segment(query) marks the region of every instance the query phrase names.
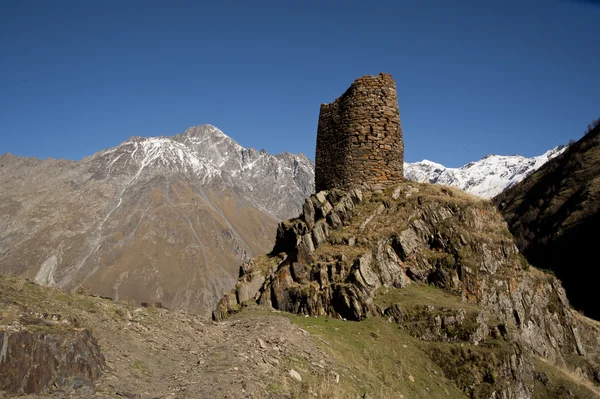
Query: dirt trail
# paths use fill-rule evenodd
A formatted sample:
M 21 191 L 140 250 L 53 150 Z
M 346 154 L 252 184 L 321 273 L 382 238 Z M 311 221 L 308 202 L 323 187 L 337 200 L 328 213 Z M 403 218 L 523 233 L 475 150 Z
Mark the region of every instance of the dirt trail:
M 216 323 L 197 315 L 176 311 L 140 308 L 131 311 L 116 308 L 116 317 L 109 317 L 100 312 L 92 327 L 106 360 L 108 368 L 96 383 L 95 391 L 89 387 L 56 391 L 44 396 L 30 395 L 26 398 L 138 398 L 142 399 L 163 398 L 287 398 L 290 391 L 298 390 L 301 383 L 289 375 L 292 368 L 302 376 L 308 373 L 326 375 L 330 362 L 314 345 L 306 331 L 290 322 L 288 318 L 277 315 L 262 315 Z M 101 305 L 109 310 L 115 306 L 109 301 Z M 297 367 L 299 361 L 305 367 Z

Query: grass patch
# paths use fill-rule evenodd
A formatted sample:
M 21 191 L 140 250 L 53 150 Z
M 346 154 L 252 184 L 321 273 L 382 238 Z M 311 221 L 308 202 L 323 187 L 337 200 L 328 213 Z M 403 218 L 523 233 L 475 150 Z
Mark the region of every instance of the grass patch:
M 511 255 L 516 262 L 518 262 L 521 267 L 522 270 L 527 271 L 530 269 L 530 265 L 526 258 L 520 252 L 516 252 L 512 254 Z
M 0 274 L 0 325 L 18 325 L 22 328 L 34 332 L 59 333 L 64 332 L 74 327 L 78 328 L 92 323 L 85 323 L 86 320 L 97 319 L 98 314 L 115 316 L 115 305 L 112 301 L 71 292 L 67 292 L 51 287 L 43 287 L 24 279 L 9 275 Z
M 276 256 L 270 255 L 265 255 L 257 257 L 252 260 L 252 265 L 250 268 L 251 271 L 260 271 L 264 274 L 268 273 L 272 269 L 277 267 L 285 258 L 285 254 L 280 254 Z
M 333 363 L 347 365 L 343 370 L 336 370 L 340 375 L 340 387 L 344 390 L 334 397 L 362 397 L 365 393 L 378 398 L 397 398 L 400 392 L 406 398 L 462 398 L 467 397 L 457 389 L 453 382 L 443 377 L 443 372 L 435 363 L 428 358 L 422 348 L 425 344 L 399 329 L 397 325 L 380 318 L 370 318 L 357 323 L 322 317 L 304 317 L 288 314 L 283 314 L 295 324 L 300 326 L 317 338 L 315 342 L 319 348 L 336 360 Z
M 462 301 L 461 297 L 445 290 L 431 285 L 411 284 L 406 287 L 401 289 L 395 288 L 390 289 L 383 287 L 377 290 L 374 302 L 384 308 L 388 307 L 393 304 L 398 304 L 410 307 L 421 305 L 430 305 L 436 307 L 453 309 L 480 310 L 476 305 Z
M 272 393 L 278 394 L 282 393 L 281 389 L 278 384 L 273 383 L 269 383 L 267 386 L 267 390 Z
M 351 263 L 357 258 L 369 251 L 369 249 L 362 246 L 355 246 L 339 245 L 326 243 L 317 248 L 312 255 L 321 259 L 334 260 L 344 258 L 348 259 Z
M 457 388 L 453 381 L 445 378 L 442 370 L 427 354 L 428 343 L 412 337 L 396 324 L 379 317 L 369 318 L 359 322 L 346 321 L 327 317 L 306 317 L 285 312 L 276 312 L 277 315 L 285 317 L 309 333 L 315 346 L 328 357 L 336 368 L 327 371 L 339 374 L 339 383 L 335 384 L 331 374 L 326 377 L 307 372 L 311 367 L 304 358 L 290 358 L 288 366 L 302 373 L 302 382 L 291 387 L 276 384 L 284 390 L 290 389 L 293 398 L 313 397 L 336 399 L 362 397 L 367 394 L 374 398 L 397 399 L 401 393 L 407 399 L 434 398 L 468 398 L 465 394 Z M 233 317 L 240 318 L 251 318 L 262 315 L 274 315 L 273 311 L 261 306 L 252 306 L 244 309 Z
M 538 378 L 536 378 L 532 399 L 561 399 L 567 397 L 573 397 L 585 399 L 594 399 L 600 396 L 600 388 L 596 387 L 589 381 L 583 378 L 571 371 L 556 366 L 541 358 L 534 358 L 534 365 L 535 369 L 538 374 Z
M 506 342 L 489 341 L 484 345 L 460 345 L 449 343 L 435 342 L 428 345 L 428 355 L 438 364 L 442 367 L 447 376 L 453 380 L 457 385 L 467 391 L 472 398 L 484 398 L 493 397 L 498 388 L 503 385 L 505 389 L 511 389 L 506 384 L 511 382 L 499 377 L 498 372 L 512 355 L 511 344 Z

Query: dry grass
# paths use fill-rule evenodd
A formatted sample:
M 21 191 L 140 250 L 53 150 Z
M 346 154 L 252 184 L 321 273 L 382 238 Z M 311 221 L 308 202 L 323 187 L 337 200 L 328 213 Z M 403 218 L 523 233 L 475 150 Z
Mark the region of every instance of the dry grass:
M 536 371 L 545 373 L 551 383 L 549 388 L 539 382 L 536 383 L 533 399 L 537 399 L 554 398 L 558 399 L 564 397 L 565 392 L 569 391 L 577 398 L 595 398 L 600 397 L 600 388 L 596 386 L 590 381 L 577 374 L 570 370 L 555 364 L 550 363 L 547 359 L 539 357 L 533 359 Z
M 600 332 L 600 321 L 595 320 L 588 317 L 574 310 L 572 310 L 572 312 L 579 321 L 585 324 L 589 324 L 595 328 Z
M 333 233 L 334 239 L 341 240 L 351 237 L 359 238 L 361 237 L 372 241 L 384 236 L 389 236 L 404 230 L 417 219 L 422 218 L 424 212 L 441 208 L 449 209 L 456 213 L 474 211 L 493 218 L 496 214 L 496 210 L 488 200 L 466 193 L 461 190 L 451 187 L 405 181 L 399 185 L 390 187 L 381 193 L 366 192 L 362 202 L 355 208 L 355 215 L 350 222 L 340 230 Z M 496 232 L 498 227 L 494 225 L 490 232 Z M 495 217 L 498 221 L 502 222 L 501 217 Z M 371 221 L 365 223 L 366 219 Z
M 319 259 L 326 260 L 330 260 L 337 259 L 346 258 L 352 261 L 357 258 L 369 251 L 369 249 L 361 246 L 355 246 L 339 245 L 326 243 L 316 249 L 313 255 Z
M 66 329 L 82 327 L 93 327 L 97 324 L 100 317 L 109 317 L 116 320 L 122 320 L 125 311 L 133 309 L 128 303 L 116 304 L 109 300 L 72 292 L 66 292 L 53 288 L 40 286 L 32 282 L 13 276 L 0 274 L 0 325 L 9 327 L 14 325 L 32 331 L 62 332 Z
M 275 256 L 271 255 L 265 255 L 257 257 L 252 259 L 253 265 L 252 263 L 251 271 L 260 271 L 264 274 L 266 274 L 271 270 L 279 265 L 285 258 L 286 254 L 279 254 Z

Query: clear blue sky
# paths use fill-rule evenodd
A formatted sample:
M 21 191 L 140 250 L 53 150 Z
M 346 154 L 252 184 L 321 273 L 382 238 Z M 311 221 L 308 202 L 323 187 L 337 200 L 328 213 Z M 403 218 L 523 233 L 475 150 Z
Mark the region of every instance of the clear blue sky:
M 357 76 L 389 72 L 396 80 L 408 162 L 426 159 L 457 167 L 491 153 L 537 155 L 553 147 L 581 137 L 589 121 L 600 116 L 600 36 L 598 29 L 600 6 L 587 2 L 559 0 L 447 1 L 225 1 L 98 1 L 0 0 L 0 151 L 26 156 L 78 159 L 118 144 L 131 136 L 172 135 L 197 124 L 212 123 L 244 146 L 274 152 L 302 152 L 314 159 L 319 104 L 335 100 Z

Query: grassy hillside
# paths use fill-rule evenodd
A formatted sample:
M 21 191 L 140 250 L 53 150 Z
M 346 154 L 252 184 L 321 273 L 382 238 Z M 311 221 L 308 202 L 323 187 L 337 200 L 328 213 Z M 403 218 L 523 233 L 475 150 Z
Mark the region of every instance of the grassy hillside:
M 17 329 L 54 333 L 72 328 L 89 328 L 97 338 L 108 365 L 94 388 L 73 386 L 51 387 L 42 395 L 27 395 L 28 398 L 66 397 L 133 398 L 165 397 L 296 398 L 448 398 L 487 397 L 494 378 L 494 359 L 498 359 L 505 347 L 501 340 L 474 345 L 467 342 L 438 342 L 419 339 L 413 326 L 399 324 L 386 317 L 377 317 L 358 322 L 322 317 L 308 317 L 270 310 L 259 306 L 248 307 L 224 322 L 216 323 L 188 313 L 161 309 L 137 308 L 130 303 L 117 303 L 101 298 L 49 289 L 15 277 L 0 276 L 0 329 L 12 334 Z M 477 307 L 465 304 L 459 298 L 434 287 L 414 285 L 400 291 L 381 291 L 376 300 L 398 303 L 408 311 L 422 306 L 478 311 Z M 540 377 L 533 397 L 558 397 L 559 393 L 570 392 L 581 398 L 599 397 L 596 388 L 556 366 L 540 360 L 536 364 Z M 466 393 L 461 384 L 467 384 L 475 378 L 486 379 L 489 383 Z M 301 377 L 300 382 L 289 374 L 292 369 Z M 0 374 L 0 382 L 7 376 Z

